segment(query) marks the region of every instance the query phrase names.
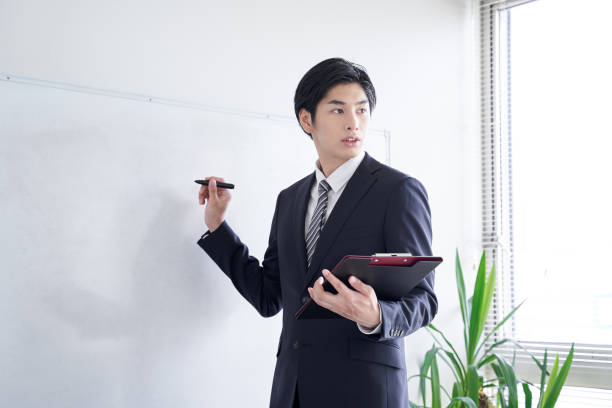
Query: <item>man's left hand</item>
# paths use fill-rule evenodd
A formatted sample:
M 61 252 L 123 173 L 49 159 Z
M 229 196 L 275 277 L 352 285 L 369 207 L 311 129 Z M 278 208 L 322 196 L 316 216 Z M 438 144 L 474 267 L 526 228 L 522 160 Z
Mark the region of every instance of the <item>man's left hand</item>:
M 369 285 L 364 283 L 355 276 L 350 276 L 349 283 L 355 290 L 348 287 L 328 270 L 323 268 L 323 276 L 317 279 L 313 287 L 309 287 L 308 291 L 311 297 L 317 304 L 359 324 L 364 327 L 371 330 L 380 325 L 380 307 L 374 289 Z M 324 281 L 323 277 L 329 281 L 332 286 L 337 290 L 338 294 L 333 294 L 324 290 L 323 285 Z

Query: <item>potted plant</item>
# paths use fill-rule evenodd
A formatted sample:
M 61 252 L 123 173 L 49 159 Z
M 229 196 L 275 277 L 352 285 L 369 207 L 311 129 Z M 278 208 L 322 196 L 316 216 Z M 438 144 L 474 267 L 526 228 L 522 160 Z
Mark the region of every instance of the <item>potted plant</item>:
M 486 277 L 486 259 L 484 250 L 481 258 L 471 299 L 467 299 L 462 268 L 457 250 L 456 259 L 456 277 L 463 328 L 465 355 L 461 357 L 456 348 L 438 328 L 431 324 L 427 327 L 435 342 L 426 354 L 419 373 L 411 378 L 420 377 L 419 391 L 422 397 L 423 405 L 410 402 L 411 407 L 427 407 L 427 380 L 431 386 L 431 408 L 438 408 L 442 406 L 442 391 L 450 401 L 448 407 L 490 408 L 491 404 L 483 389 L 496 386 L 498 403 L 503 407 L 518 408 L 518 384 L 521 384 L 525 395 L 525 408 L 531 408 L 531 396 L 530 383 L 517 378 L 512 364 L 495 352 L 498 347 L 509 342 L 524 349 L 519 343 L 507 338 L 502 339 L 487 346 L 489 338 L 519 309 L 524 301 L 517 306 L 500 321 L 487 335 L 483 337 L 484 328 L 489 313 L 496 282 L 495 264 Z M 541 371 L 540 397 L 537 407 L 546 408 L 553 407 L 569 372 L 573 356 L 573 344 L 564 365 L 559 369 L 559 356 L 557 355 L 552 369 L 549 373 L 547 367 L 547 351 L 543 363 L 529 353 Z M 448 365 L 455 379 L 450 394 L 440 383 L 438 364 L 438 357 Z M 489 364 L 495 373 L 495 378 L 485 382 L 479 371 Z M 549 375 L 548 382 L 545 389 L 546 377 Z

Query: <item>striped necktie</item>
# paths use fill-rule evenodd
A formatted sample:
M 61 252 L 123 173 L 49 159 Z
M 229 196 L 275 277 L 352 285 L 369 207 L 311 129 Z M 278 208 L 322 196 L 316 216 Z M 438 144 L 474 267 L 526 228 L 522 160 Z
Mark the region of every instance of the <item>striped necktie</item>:
M 319 184 L 318 190 L 319 194 L 318 201 L 310 223 L 306 237 L 306 245 L 308 264 L 309 268 L 319 238 L 320 232 L 325 222 L 328 199 L 328 195 L 327 194 L 331 187 L 326 180 L 322 180 Z

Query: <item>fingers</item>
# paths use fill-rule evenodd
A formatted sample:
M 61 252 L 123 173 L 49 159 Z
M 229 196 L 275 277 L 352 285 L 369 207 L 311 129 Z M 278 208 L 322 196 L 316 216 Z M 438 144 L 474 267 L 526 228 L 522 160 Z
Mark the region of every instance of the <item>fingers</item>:
M 208 201 L 210 196 L 210 191 L 208 187 L 203 185 L 200 187 L 199 196 L 199 201 L 201 205 L 205 204 L 207 199 Z
M 351 319 L 349 311 L 351 309 L 349 302 L 350 302 L 349 298 L 340 294 L 333 294 L 327 291 L 323 287 L 324 281 L 324 277 L 319 277 L 315 282 L 313 286 L 308 288 L 308 291 L 313 301 L 319 305 L 339 315 Z
M 339 294 L 343 294 L 347 291 L 349 290 L 345 284 L 328 270 L 324 268 L 322 272 L 324 276 L 337 291 Z
M 313 301 L 319 305 L 334 312 L 339 315 L 359 323 L 368 327 L 377 325 L 368 323 L 374 321 L 372 317 L 374 312 L 377 317 L 380 311 L 374 290 L 371 286 L 363 282 L 354 276 L 349 276 L 349 283 L 353 287 L 362 295 L 366 296 L 369 300 L 363 297 L 356 295 L 354 291 L 347 286 L 328 270 L 324 269 L 323 274 L 328 281 L 335 287 L 339 294 L 333 294 L 323 289 L 324 277 L 319 277 L 315 282 L 313 287 L 308 287 L 309 294 Z M 376 313 L 374 310 L 372 305 L 376 305 Z
M 320 297 L 321 293 L 325 292 L 324 288 L 323 290 L 323 285 L 324 281 L 323 277 L 319 277 L 314 283 L 312 288 L 308 287 L 310 293 L 311 290 L 316 293 L 314 294 L 320 295 L 317 297 Z
M 216 184 L 218 180 L 224 182 L 225 180 L 224 178 L 212 176 L 203 178 L 206 180 L 210 180 L 209 186 L 201 185 L 199 192 L 199 203 L 202 205 L 206 203 L 206 200 L 211 200 L 209 199 L 214 198 L 219 199 L 219 191 Z
M 329 308 L 329 306 L 334 305 L 338 296 L 349 295 L 349 289 L 336 277 L 326 269 L 322 270 L 325 277 L 319 277 L 315 282 L 312 288 L 308 288 L 309 293 L 315 302 L 322 306 Z M 332 286 L 337 290 L 338 294 L 333 294 L 324 290 L 323 285 L 326 277 Z
M 211 179 L 208 187 L 209 191 L 209 195 L 211 200 L 216 201 L 218 200 L 218 194 L 216 182 L 216 179 L 212 178 Z
M 325 278 L 321 277 L 314 282 L 313 287 L 308 287 L 308 291 L 311 297 L 316 303 L 321 304 L 320 301 L 321 302 L 326 293 L 324 289 L 323 288 L 324 279 Z
M 371 296 L 373 292 L 373 287 L 367 284 L 366 284 L 355 276 L 350 276 L 349 279 L 349 283 L 354 289 L 363 294 L 367 296 Z

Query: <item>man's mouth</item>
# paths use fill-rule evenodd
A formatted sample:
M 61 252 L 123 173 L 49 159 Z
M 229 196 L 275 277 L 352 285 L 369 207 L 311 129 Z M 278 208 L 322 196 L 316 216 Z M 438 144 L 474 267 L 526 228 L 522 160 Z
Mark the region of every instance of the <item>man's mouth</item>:
M 356 142 L 360 140 L 358 137 L 348 137 L 341 140 L 344 142 Z

